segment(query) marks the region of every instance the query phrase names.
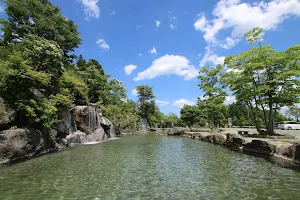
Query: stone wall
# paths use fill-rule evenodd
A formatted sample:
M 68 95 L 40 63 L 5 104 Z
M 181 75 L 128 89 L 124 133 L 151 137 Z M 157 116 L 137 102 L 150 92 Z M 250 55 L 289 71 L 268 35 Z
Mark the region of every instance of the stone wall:
M 171 136 L 179 136 L 191 138 L 209 142 L 215 144 L 221 145 L 228 148 L 244 153 L 253 155 L 274 157 L 281 158 L 292 161 L 300 166 L 300 141 L 293 139 L 268 139 L 245 137 L 236 133 L 220 132 L 210 132 L 206 130 L 202 132 L 191 132 L 191 130 L 186 128 L 169 128 L 158 130 L 165 134 Z

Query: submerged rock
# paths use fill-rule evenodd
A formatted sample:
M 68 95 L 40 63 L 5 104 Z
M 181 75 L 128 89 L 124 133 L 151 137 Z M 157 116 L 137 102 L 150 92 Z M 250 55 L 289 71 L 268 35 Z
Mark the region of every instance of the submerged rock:
M 54 144 L 50 141 L 45 141 L 45 136 L 39 130 L 33 129 L 11 129 L 0 132 L 0 162 L 5 162 L 17 160 L 26 158 L 45 153 L 49 151 L 54 149 Z

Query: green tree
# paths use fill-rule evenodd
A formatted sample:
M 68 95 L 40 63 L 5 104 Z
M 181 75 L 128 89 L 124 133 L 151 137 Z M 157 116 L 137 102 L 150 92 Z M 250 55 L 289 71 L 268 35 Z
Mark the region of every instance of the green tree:
M 7 56 L 6 60 L 0 60 L 0 94 L 7 105 L 17 111 L 16 125 L 33 127 L 49 132 L 53 123 L 57 121 L 57 112 L 59 107 L 67 106 L 72 103 L 69 91 L 57 89 L 59 77 L 64 73 L 63 60 L 63 52 L 58 45 L 54 41 L 50 41 L 40 37 L 31 35 L 27 35 L 21 42 L 13 46 L 13 47 Z
M 7 15 L 7 19 L 1 19 L 0 22 L 3 25 L 2 30 L 4 33 L 4 42 L 9 43 L 18 43 L 29 34 L 35 35 L 46 39 L 47 40 L 55 41 L 61 48 L 66 56 L 70 52 L 74 50 L 81 43 L 81 39 L 77 36 L 79 35 L 78 28 L 73 21 L 67 19 L 67 18 L 60 14 L 60 9 L 56 6 L 52 5 L 49 0 L 2 0 L 7 6 L 5 10 Z
M 250 44 L 257 42 L 258 46 L 244 52 L 239 55 L 231 55 L 225 59 L 225 66 L 229 69 L 225 76 L 225 81 L 234 93 L 238 101 L 245 103 L 251 108 L 251 115 L 256 123 L 256 127 L 259 133 L 274 134 L 273 126 L 275 113 L 283 106 L 290 106 L 299 101 L 300 87 L 299 88 L 300 62 L 299 64 L 300 56 L 300 45 L 293 46 L 282 52 L 278 52 L 270 46 L 261 45 L 260 36 L 263 30 L 259 28 L 256 28 L 245 34 L 245 36 Z M 259 114 L 258 112 L 261 108 L 263 112 L 263 122 L 267 130 L 266 132 L 261 130 Z
M 145 85 L 140 85 L 142 86 L 137 86 L 136 89 L 138 94 L 139 108 L 139 114 L 143 122 L 145 119 L 151 128 L 151 117 L 155 112 L 155 102 L 153 99 L 155 98 L 152 87 Z M 143 126 L 145 125 L 144 123 Z
M 88 88 L 88 96 L 89 102 L 94 103 L 96 103 L 108 105 L 109 103 L 107 99 L 109 96 L 110 86 L 107 80 L 110 76 L 110 75 L 105 75 L 102 67 L 98 62 L 98 61 L 92 59 L 86 62 L 81 56 L 76 63 L 76 68 L 78 76 L 82 78 L 86 84 Z
M 136 126 L 139 117 L 138 117 L 136 108 L 137 106 L 135 102 L 131 101 L 126 101 L 116 105 L 101 106 L 101 110 L 103 111 L 104 116 L 105 116 L 110 119 L 112 123 L 116 126 L 117 130 L 120 132 L 126 129 L 129 129 L 129 131 L 135 131 L 137 127 Z
M 190 127 L 196 123 L 200 122 L 199 121 L 199 118 L 201 114 L 200 115 L 200 111 L 198 107 L 199 106 L 184 105 L 184 106 L 180 111 L 180 117 L 183 122 Z
M 200 74 L 198 77 L 200 81 L 199 87 L 205 92 L 203 101 L 204 103 L 204 110 L 206 114 L 207 121 L 212 129 L 214 129 L 218 127 L 226 121 L 226 107 L 224 103 L 225 99 L 227 95 L 223 90 L 223 86 L 219 83 L 221 82 L 220 78 L 222 74 L 223 69 L 221 65 L 218 65 L 214 68 L 208 67 L 204 67 L 200 70 Z
M 299 121 L 300 113 L 300 107 L 292 106 L 290 106 L 288 111 L 289 115 L 290 115 L 296 118 L 297 122 Z
M 180 120 L 178 116 L 174 113 L 170 113 L 166 115 L 165 114 L 164 120 L 164 124 L 168 127 L 172 127 L 179 126 L 180 124 Z
M 128 99 L 126 92 L 127 92 L 126 88 L 123 84 L 123 82 L 116 79 L 113 79 L 108 82 L 109 87 L 109 94 L 108 92 L 106 100 L 108 104 L 117 104 L 121 101 L 122 102 L 127 101 L 127 97 Z

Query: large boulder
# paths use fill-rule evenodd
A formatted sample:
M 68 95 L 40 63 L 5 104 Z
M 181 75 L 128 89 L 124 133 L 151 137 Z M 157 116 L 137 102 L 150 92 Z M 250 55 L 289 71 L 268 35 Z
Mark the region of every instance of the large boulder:
M 252 142 L 248 143 L 246 143 L 243 147 L 243 152 L 254 153 L 265 155 L 274 155 L 275 151 L 275 146 L 265 141 L 259 140 L 252 140 Z
M 226 144 L 229 148 L 236 149 L 240 149 L 240 147 L 242 147 L 245 143 L 245 139 L 244 139 L 237 134 L 233 134 L 227 133 L 226 136 Z
M 165 133 L 170 136 L 181 136 L 186 135 L 187 131 L 186 129 L 180 128 L 167 128 L 169 129 L 165 129 Z
M 282 151 L 281 154 L 286 157 L 290 158 L 297 162 L 300 162 L 300 143 L 297 143 L 293 144 L 287 148 Z
M 118 134 L 117 133 L 116 129 L 113 124 L 113 123 L 109 121 L 106 117 L 102 116 L 101 112 L 100 114 L 100 123 L 103 128 L 105 131 L 105 132 L 108 136 L 109 137 L 113 138 L 117 136 L 116 135 L 120 135 Z
M 15 110 L 12 109 L 5 105 L 4 103 L 1 103 L 1 98 L 0 100 L 0 105 L 3 104 L 5 107 L 5 111 L 3 117 L 0 117 L 0 131 L 2 131 L 10 128 L 11 121 L 12 122 L 15 118 L 16 114 Z
M 7 162 L 26 158 L 41 154 L 46 153 L 51 150 L 54 150 L 54 144 L 50 141 L 45 141 L 45 136 L 39 130 L 33 129 L 11 129 L 0 132 L 0 162 Z
M 74 122 L 76 123 L 76 127 L 79 131 L 84 133 L 88 136 L 86 138 L 86 142 L 101 141 L 108 138 L 115 137 L 115 134 L 116 135 L 114 126 L 107 118 L 103 117 L 100 111 L 97 106 L 75 106 L 71 111 L 71 117 L 73 114 L 74 118 Z M 77 138 L 78 136 L 75 137 L 74 134 L 79 135 L 75 133 L 74 132 L 72 138 Z M 71 139 L 77 141 L 79 139 Z M 82 143 L 83 140 L 79 140 L 80 141 L 82 141 L 78 143 Z
M 77 129 L 88 134 L 92 133 L 94 130 L 91 129 L 94 128 L 90 126 L 90 124 L 89 107 L 87 106 L 75 106 L 71 111 L 74 116 L 74 119 L 76 123 L 77 127 Z
M 61 119 L 62 120 L 54 124 L 56 131 L 61 135 L 67 135 L 72 134 L 73 131 L 77 131 L 75 130 L 74 129 L 75 122 L 74 120 L 69 109 L 65 109 L 61 111 L 60 111 L 58 115 L 59 115 L 59 119 Z
M 76 131 L 76 132 L 69 134 L 66 138 L 68 146 L 70 146 L 72 144 L 84 143 L 88 142 L 88 137 L 86 133 L 80 131 Z

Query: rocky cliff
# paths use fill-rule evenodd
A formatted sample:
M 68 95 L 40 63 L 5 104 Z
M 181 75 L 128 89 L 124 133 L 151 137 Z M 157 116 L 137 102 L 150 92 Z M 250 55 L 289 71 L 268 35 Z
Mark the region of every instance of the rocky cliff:
M 88 106 L 76 106 L 71 109 L 62 110 L 59 114 L 61 121 L 55 124 L 53 128 L 53 133 L 51 139 L 45 134 L 36 129 L 20 128 L 15 129 L 9 127 L 9 123 L 12 119 L 13 115 L 9 113 L 4 120 L 0 123 L 0 127 L 11 128 L 6 130 L 2 130 L 0 133 L 0 163 L 5 163 L 17 160 L 24 159 L 42 154 L 60 148 L 81 144 L 85 144 L 99 142 L 111 138 L 117 137 L 114 125 L 106 118 L 102 114 L 98 106 L 92 104 Z

